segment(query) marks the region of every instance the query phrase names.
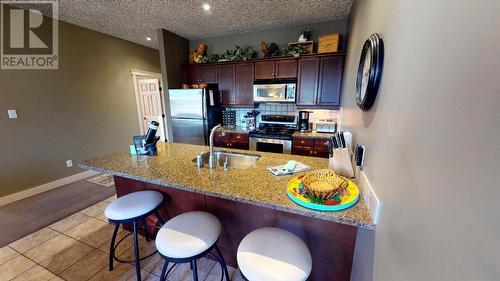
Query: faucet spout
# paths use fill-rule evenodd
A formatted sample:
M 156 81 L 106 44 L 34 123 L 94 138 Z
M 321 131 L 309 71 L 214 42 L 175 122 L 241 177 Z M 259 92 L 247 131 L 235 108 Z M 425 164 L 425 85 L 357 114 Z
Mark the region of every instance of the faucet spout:
M 215 132 L 219 129 L 220 129 L 223 127 L 219 124 L 212 128 L 209 139 L 209 157 L 208 166 L 210 169 L 214 169 L 216 166 L 215 159 L 213 153 L 213 143 Z

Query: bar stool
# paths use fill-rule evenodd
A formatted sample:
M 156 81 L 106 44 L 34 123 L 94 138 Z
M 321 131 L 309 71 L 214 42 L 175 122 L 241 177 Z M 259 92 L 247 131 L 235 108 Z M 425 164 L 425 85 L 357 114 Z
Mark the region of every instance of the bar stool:
M 305 281 L 310 274 L 312 267 L 312 259 L 309 250 L 303 241 L 295 235 L 285 230 L 277 228 L 268 227 L 251 231 L 241 242 L 237 251 L 237 262 L 241 273 L 245 280 L 256 281 L 266 280 L 273 281 Z
M 207 255 L 214 248 L 218 256 L 213 255 L 218 261 L 222 268 L 223 275 L 226 281 L 230 281 L 228 271 L 223 257 L 219 249 L 216 244 L 219 238 L 221 231 L 221 225 L 218 219 L 213 215 L 209 213 L 200 211 L 194 211 L 181 214 L 173 218 L 164 224 L 158 233 L 155 242 L 158 252 L 165 261 L 161 273 L 160 280 L 164 281 L 172 269 L 179 263 L 190 263 L 193 274 L 193 280 L 198 281 L 197 264 L 197 259 Z M 167 272 L 169 262 L 175 263 Z
M 149 236 L 145 222 L 146 217 L 152 214 L 156 216 L 162 225 L 164 221 L 157 211 L 163 200 L 163 194 L 157 191 L 147 190 L 143 191 L 134 192 L 118 198 L 108 205 L 105 211 L 105 215 L 111 224 L 115 224 L 114 230 L 110 245 L 109 262 L 109 271 L 113 271 L 113 259 L 114 259 L 120 262 L 135 262 L 137 280 L 141 281 L 140 265 L 140 261 L 151 256 L 156 253 L 156 251 L 143 258 L 139 258 L 139 250 L 137 230 L 137 223 L 142 221 L 142 226 L 144 230 L 147 242 L 149 240 Z M 132 261 L 121 260 L 115 256 L 115 249 L 124 239 L 131 234 L 128 234 L 115 244 L 117 234 L 120 224 L 127 224 L 132 222 L 133 226 L 134 254 L 136 260 Z

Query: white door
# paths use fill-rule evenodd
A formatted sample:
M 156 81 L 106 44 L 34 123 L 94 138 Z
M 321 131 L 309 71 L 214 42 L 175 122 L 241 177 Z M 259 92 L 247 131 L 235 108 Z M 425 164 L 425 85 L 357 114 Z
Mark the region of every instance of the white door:
M 163 112 L 162 101 L 160 91 L 160 84 L 158 79 L 138 79 L 138 88 L 142 119 L 143 124 L 142 129 L 145 130 L 141 133 L 145 134 L 151 121 L 157 121 L 160 125 L 156 136 L 160 136 L 160 140 L 165 141 L 165 137 L 163 120 Z

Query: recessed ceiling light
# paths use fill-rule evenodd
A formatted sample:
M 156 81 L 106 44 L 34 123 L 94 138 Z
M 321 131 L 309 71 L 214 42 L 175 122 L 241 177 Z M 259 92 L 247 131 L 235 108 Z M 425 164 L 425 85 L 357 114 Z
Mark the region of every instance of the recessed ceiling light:
M 146 37 L 147 42 L 148 41 L 151 41 L 152 40 L 151 37 Z
M 204 3 L 206 4 L 202 4 L 204 5 L 202 6 L 205 11 L 206 9 L 206 11 L 210 10 L 211 6 L 207 3 Z

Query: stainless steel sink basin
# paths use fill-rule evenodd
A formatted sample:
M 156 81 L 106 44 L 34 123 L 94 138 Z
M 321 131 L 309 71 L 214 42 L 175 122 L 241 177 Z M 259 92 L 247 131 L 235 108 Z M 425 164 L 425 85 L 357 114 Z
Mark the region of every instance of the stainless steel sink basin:
M 240 169 L 245 169 L 250 168 L 255 166 L 261 155 L 252 154 L 238 153 L 222 151 L 214 151 L 214 157 L 216 158 L 216 162 L 218 167 L 222 167 Z M 208 167 L 209 152 L 202 154 L 203 166 Z M 193 159 L 193 162 L 196 162 L 197 159 Z

